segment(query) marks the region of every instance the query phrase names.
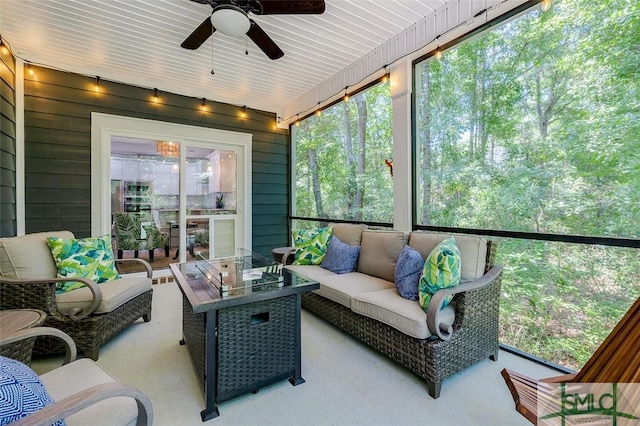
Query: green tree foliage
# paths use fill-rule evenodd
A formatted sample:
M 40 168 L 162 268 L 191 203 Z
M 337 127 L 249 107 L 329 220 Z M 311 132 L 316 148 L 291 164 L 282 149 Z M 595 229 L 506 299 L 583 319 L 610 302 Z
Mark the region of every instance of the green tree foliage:
M 294 129 L 296 152 L 296 215 L 301 216 L 338 219 L 391 222 L 393 215 L 393 183 L 384 159 L 392 159 L 392 126 L 391 103 L 388 83 L 381 83 L 351 97 L 349 101 L 339 103 L 325 110 L 319 115 L 310 116 Z M 310 158 L 317 158 L 314 163 Z
M 447 52 L 441 61 L 430 59 L 417 66 L 417 80 L 430 83 L 417 94 L 419 170 L 420 216 L 423 224 L 531 232 L 633 238 L 640 238 L 640 4 L 636 1 L 614 1 L 556 0 L 549 12 L 532 11 Z M 576 369 L 582 365 L 640 293 L 638 278 L 639 250 L 506 239 L 501 242 L 498 261 L 505 266 L 501 341 Z

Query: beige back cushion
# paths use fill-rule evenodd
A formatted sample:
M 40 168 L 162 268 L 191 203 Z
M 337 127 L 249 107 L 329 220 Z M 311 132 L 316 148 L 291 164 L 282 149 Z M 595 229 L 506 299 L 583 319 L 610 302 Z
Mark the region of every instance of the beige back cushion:
M 407 242 L 408 235 L 400 231 L 378 231 L 366 230 L 362 232 L 361 249 L 357 267 L 357 271 L 369 275 L 384 279 L 393 282 L 396 263 L 399 255 Z
M 477 279 L 484 275 L 487 251 L 487 240 L 479 236 L 453 235 L 460 250 L 461 262 L 461 281 L 465 282 Z M 439 243 L 452 235 L 439 233 L 417 232 L 412 232 L 409 238 L 409 246 L 419 251 L 424 260 L 431 252 Z
M 46 278 L 55 278 L 57 275 L 57 268 L 49 247 L 47 244 L 47 237 L 54 236 L 72 240 L 75 236 L 69 231 L 52 231 L 46 232 L 36 233 L 15 237 L 0 238 L 0 275 L 8 278 L 21 279 Z
M 360 224 L 355 224 L 337 223 L 332 225 L 333 235 L 337 236 L 338 239 L 344 243 L 353 246 L 358 246 L 361 244 L 361 240 L 362 232 L 366 229 L 366 225 Z

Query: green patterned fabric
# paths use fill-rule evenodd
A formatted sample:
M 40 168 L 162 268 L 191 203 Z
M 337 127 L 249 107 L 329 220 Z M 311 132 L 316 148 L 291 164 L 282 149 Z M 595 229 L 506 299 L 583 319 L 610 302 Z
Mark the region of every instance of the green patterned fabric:
M 142 231 L 140 217 L 139 213 L 114 213 L 114 219 L 115 221 L 114 230 L 116 237 L 117 250 L 141 250 L 146 248 L 146 240 L 141 240 Z
M 295 249 L 296 249 L 295 256 L 294 265 L 319 265 L 324 260 L 327 250 L 329 241 L 332 235 L 332 228 L 326 227 L 313 230 L 296 230 L 292 231 Z
M 427 311 L 432 296 L 440 289 L 452 287 L 458 285 L 460 281 L 461 265 L 459 248 L 454 238 L 450 237 L 437 245 L 431 252 L 425 262 L 422 275 L 420 279 L 418 288 L 419 298 L 419 302 L 423 310 Z M 450 302 L 453 297 L 449 297 L 443 301 L 441 308 L 445 308 Z
M 146 213 L 128 213 L 114 213 L 114 231 L 116 238 L 116 248 L 119 250 L 152 250 L 156 248 L 160 248 L 169 247 L 170 244 L 168 232 L 161 232 L 157 227 L 151 215 Z M 143 239 L 143 228 L 145 234 Z
M 109 234 L 95 238 L 67 239 L 56 237 L 48 237 L 47 242 L 58 269 L 57 277 L 80 277 L 87 278 L 100 283 L 119 278 L 118 272 L 115 267 L 114 257 Z M 57 284 L 56 293 L 66 292 L 85 286 L 79 282 L 65 282 Z

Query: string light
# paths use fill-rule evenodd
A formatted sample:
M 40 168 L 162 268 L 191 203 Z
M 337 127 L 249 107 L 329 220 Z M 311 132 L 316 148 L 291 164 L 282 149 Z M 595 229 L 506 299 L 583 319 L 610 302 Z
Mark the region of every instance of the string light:
M 343 90 L 345 90 L 345 94 L 343 98 L 343 99 L 345 102 L 349 102 L 349 98 L 350 100 L 348 93 L 347 95 L 348 86 Z
M 318 102 L 317 107 L 316 114 L 317 116 L 321 116 L 322 112 L 320 108 L 320 102 Z
M 551 0 L 542 0 L 541 5 L 541 9 L 542 11 L 546 11 L 550 9 L 551 5 Z
M 443 54 L 442 53 L 439 42 L 439 36 L 437 36 L 436 39 L 437 43 L 437 47 L 435 53 L 435 59 L 438 60 L 442 59 Z
M 201 108 L 202 111 L 205 112 L 207 111 L 206 98 L 203 97 L 202 99 Z
M 156 103 L 158 102 L 158 89 L 156 88 L 154 88 L 153 102 Z
M 96 80 L 94 88 L 95 92 L 98 93 L 100 92 L 100 77 L 98 76 L 96 76 Z
M 9 53 L 9 50 L 6 45 L 2 39 L 1 37 L 0 40 L 0 49 L 3 55 L 4 53 L 5 55 Z
M 30 63 L 28 61 L 26 65 L 27 67 L 27 72 L 29 75 L 30 76 L 34 76 L 35 72 L 32 67 Z
M 243 106 L 243 109 L 240 115 L 242 119 L 247 117 L 246 106 Z

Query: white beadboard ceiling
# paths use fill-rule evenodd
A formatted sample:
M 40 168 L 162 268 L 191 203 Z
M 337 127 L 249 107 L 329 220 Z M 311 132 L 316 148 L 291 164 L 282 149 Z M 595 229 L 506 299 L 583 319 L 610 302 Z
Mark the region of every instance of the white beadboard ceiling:
M 279 113 L 305 94 L 358 61 L 374 50 L 445 6 L 449 0 L 326 0 L 326 12 L 320 15 L 282 15 L 252 16 L 285 53 L 283 58 L 271 61 L 249 39 L 232 37 L 217 32 L 195 52 L 181 48 L 180 44 L 211 12 L 211 6 L 187 0 L 0 0 L 0 35 L 10 46 L 15 55 L 24 61 L 94 77 L 169 92 Z M 484 8 L 485 0 L 456 0 L 474 5 L 467 9 Z M 250 53 L 245 56 L 245 45 Z

